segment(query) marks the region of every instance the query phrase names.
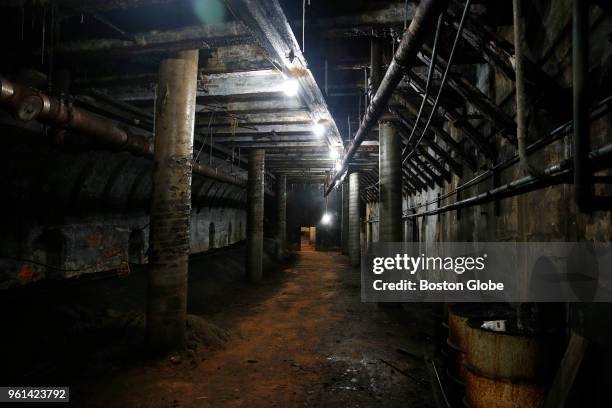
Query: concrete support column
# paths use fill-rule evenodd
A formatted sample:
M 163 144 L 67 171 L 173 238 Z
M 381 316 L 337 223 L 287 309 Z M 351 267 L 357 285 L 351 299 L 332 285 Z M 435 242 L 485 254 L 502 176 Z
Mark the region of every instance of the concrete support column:
M 349 175 L 349 235 L 348 239 L 349 251 L 349 260 L 351 265 L 356 267 L 360 265 L 361 252 L 360 247 L 360 212 L 359 189 L 359 184 L 360 180 L 359 173 L 354 172 Z
M 402 149 L 400 136 L 389 122 L 385 121 L 381 121 L 379 125 L 379 181 L 380 200 L 379 217 L 379 242 L 400 242 L 402 235 L 402 184 L 401 153 Z
M 247 241 L 246 270 L 248 279 L 252 282 L 257 282 L 261 280 L 263 275 L 263 228 L 264 206 L 264 193 L 265 150 L 261 149 L 252 149 L 249 154 L 248 171 L 247 198 Z
M 372 216 L 372 203 L 367 202 L 369 203 L 366 203 L 366 237 L 365 241 L 367 245 L 368 244 L 372 242 L 373 240 L 372 222 L 371 224 Z
M 349 252 L 348 248 L 349 236 L 349 181 L 345 180 L 342 184 L 342 218 L 341 227 L 342 249 L 342 254 L 347 256 Z
M 277 223 L 276 225 L 277 229 L 276 233 L 278 254 L 277 255 L 279 259 L 284 259 L 287 250 L 286 239 L 286 206 L 287 202 L 286 185 L 286 175 L 278 175 L 276 185 L 277 213 Z
M 147 304 L 147 342 L 152 351 L 165 352 L 183 348 L 185 344 L 188 260 L 190 247 L 189 242 L 189 226 L 191 210 L 191 189 L 195 110 L 197 84 L 198 50 L 182 51 L 162 61 L 159 69 L 156 113 L 155 145 L 152 200 L 150 210 L 149 265 L 150 269 Z

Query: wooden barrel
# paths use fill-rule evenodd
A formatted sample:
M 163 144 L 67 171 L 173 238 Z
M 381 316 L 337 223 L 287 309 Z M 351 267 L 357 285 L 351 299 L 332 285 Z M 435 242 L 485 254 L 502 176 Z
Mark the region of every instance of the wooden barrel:
M 543 406 L 546 390 L 559 364 L 561 357 L 561 342 L 559 337 L 550 332 L 544 333 L 527 334 L 518 329 L 515 320 L 509 319 L 504 322 L 505 329 L 500 331 L 483 328 L 483 324 L 489 320 L 478 318 L 467 321 L 470 331 L 467 348 L 466 359 L 465 382 L 466 404 L 473 408 L 539 408 Z

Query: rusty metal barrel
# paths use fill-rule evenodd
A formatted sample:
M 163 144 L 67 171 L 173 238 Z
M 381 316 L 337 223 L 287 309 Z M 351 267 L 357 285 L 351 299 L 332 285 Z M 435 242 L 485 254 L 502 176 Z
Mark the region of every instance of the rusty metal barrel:
M 509 307 L 502 304 L 474 303 L 458 303 L 449 307 L 448 316 L 448 328 L 447 351 L 449 359 L 454 363 L 449 365 L 449 373 L 456 379 L 461 380 L 465 379 L 465 370 L 466 353 L 469 346 L 469 334 L 471 329 L 468 325 L 468 320 L 477 318 L 500 319 L 507 318 L 512 311 Z
M 469 334 L 471 329 L 468 325 L 468 320 L 476 318 L 501 318 L 506 317 L 511 313 L 511 309 L 507 306 L 500 304 L 476 303 L 460 303 L 449 306 L 448 311 L 448 336 L 444 353 L 447 358 L 447 369 L 446 373 L 448 380 L 448 390 L 450 398 L 455 401 L 461 401 L 464 395 L 465 379 L 467 375 L 466 370 L 466 357 L 469 344 Z
M 489 319 L 476 318 L 469 320 L 467 325 L 469 330 L 465 368 L 465 405 L 471 408 L 541 408 L 544 402 L 546 390 L 560 362 L 561 353 L 559 336 L 551 332 L 527 333 L 517 327 L 516 320 L 512 319 L 493 321 Z

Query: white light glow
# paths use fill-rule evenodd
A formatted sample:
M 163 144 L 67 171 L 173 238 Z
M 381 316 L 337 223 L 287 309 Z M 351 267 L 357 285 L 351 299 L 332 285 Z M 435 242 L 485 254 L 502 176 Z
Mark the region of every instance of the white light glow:
M 327 225 L 331 223 L 331 215 L 328 213 L 324 213 L 324 214 L 321 221 L 323 225 Z
M 296 96 L 299 90 L 299 84 L 297 80 L 293 79 L 287 79 L 283 84 L 283 91 L 285 95 L 291 97 Z
M 335 169 L 337 172 L 342 170 L 342 164 L 341 162 L 337 162 L 335 166 Z
M 314 125 L 312 130 L 314 134 L 318 137 L 322 137 L 325 133 L 325 127 L 323 124 L 319 123 L 318 123 Z
M 336 160 L 339 156 L 339 154 L 337 150 L 335 149 L 331 149 L 330 152 L 330 157 L 332 160 Z

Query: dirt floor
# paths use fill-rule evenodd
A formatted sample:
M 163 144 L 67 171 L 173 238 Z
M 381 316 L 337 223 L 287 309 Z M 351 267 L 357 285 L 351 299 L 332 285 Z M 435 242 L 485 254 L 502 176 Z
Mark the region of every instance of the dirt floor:
M 216 300 L 216 307 L 205 308 L 206 300 L 190 289 L 190 313 L 198 314 L 209 322 L 219 340 L 174 356 L 156 360 L 147 359 L 142 353 L 139 335 L 125 337 L 130 347 L 113 346 L 117 337 L 107 333 L 102 336 L 109 344 L 97 344 L 92 350 L 66 356 L 64 367 L 58 371 L 47 368 L 36 379 L 60 378 L 71 387 L 71 405 L 86 407 L 404 407 L 434 407 L 428 374 L 421 360 L 398 351 L 405 350 L 418 355 L 430 354 L 433 332 L 431 310 L 427 305 L 410 305 L 387 307 L 359 302 L 359 272 L 348 267 L 347 258 L 335 252 L 318 252 L 304 246 L 290 265 L 258 285 L 235 284 L 225 303 Z

